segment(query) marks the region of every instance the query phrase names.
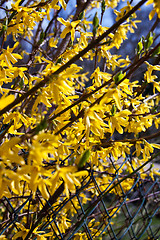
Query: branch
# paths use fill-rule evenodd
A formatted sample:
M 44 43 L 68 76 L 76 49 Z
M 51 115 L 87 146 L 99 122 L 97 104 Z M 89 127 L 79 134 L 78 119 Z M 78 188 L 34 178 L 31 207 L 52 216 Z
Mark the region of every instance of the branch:
M 53 61 L 55 61 L 60 55 L 64 53 L 69 43 L 71 38 L 71 34 L 69 32 L 64 39 L 63 39 L 58 48 L 53 58 Z M 77 9 L 75 14 L 73 18 L 73 21 L 76 21 L 77 20 L 80 13 L 86 9 L 92 0 L 89 0 L 85 3 L 77 4 Z
M 58 113 L 54 116 L 49 119 L 50 120 L 48 121 L 53 120 L 58 116 L 59 116 L 66 111 L 77 104 L 78 101 L 80 102 L 85 100 L 88 96 L 92 95 L 103 87 L 105 86 L 113 80 L 113 76 L 111 79 L 103 84 L 98 88 L 87 95 L 87 93 L 81 100 L 81 98 L 74 103 L 65 109 Z M 152 55 L 155 50 L 156 49 L 160 46 L 160 42 L 159 44 L 143 57 L 138 62 L 135 67 L 128 72 L 125 77 L 121 78 L 123 79 L 117 83 L 117 86 L 123 81 L 131 75 L 133 71 L 134 71 L 145 61 Z M 83 113 L 82 115 L 81 112 L 75 117 L 75 118 L 68 123 L 62 128 L 57 132 L 54 134 L 57 135 L 67 128 L 68 127 L 75 121 L 79 118 L 83 117 Z M 102 93 L 104 94 L 97 99 L 89 106 L 90 108 L 94 106 L 96 104 L 100 102 L 103 97 L 104 97 L 106 93 Z M 135 116 L 134 114 L 133 116 Z M 135 63 L 134 64 L 135 66 Z
M 27 92 L 13 101 L 13 102 L 4 108 L 0 111 L 0 116 L 7 112 L 8 111 L 21 102 L 30 95 L 34 93 L 39 89 L 44 86 L 52 80 L 53 76 L 57 75 L 62 72 L 84 55 L 93 48 L 101 41 L 106 37 L 114 30 L 118 28 L 125 20 L 143 5 L 147 0 L 141 0 L 137 5 L 130 10 L 127 14 L 114 24 L 105 32 L 96 39 L 90 42 L 86 48 L 85 48 L 76 55 L 70 59 L 67 63 L 62 66 L 57 70 L 49 76 L 46 76 L 42 81 L 37 84 Z M 101 86 L 100 89 L 104 86 L 107 84 L 105 84 Z
M 115 140 L 111 140 L 105 143 L 105 142 L 101 144 L 96 145 L 99 147 L 99 146 L 104 148 L 108 148 L 109 147 L 113 144 L 117 142 L 121 142 L 126 143 L 124 142 L 128 143 L 127 142 L 131 144 L 135 144 L 137 142 L 142 142 L 144 140 L 149 140 L 157 137 L 160 136 L 160 131 L 158 131 L 158 132 L 151 135 L 142 137 L 143 138 L 131 139 L 127 139 Z M 101 139 L 101 141 L 103 141 L 106 139 Z
M 84 109 L 82 109 L 76 117 L 75 117 L 67 124 L 54 134 L 57 135 L 59 134 L 68 127 L 72 125 L 71 124 L 80 118 L 83 118 L 84 114 Z
M 37 221 L 36 222 L 32 224 L 31 228 L 28 233 L 24 240 L 28 240 L 31 235 L 36 227 L 37 227 L 40 222 L 41 222 L 42 218 L 46 217 L 46 215 L 48 211 L 57 200 L 60 196 L 64 190 L 64 181 L 55 192 L 49 199 L 47 202 L 38 214 L 37 219 Z
M 147 161 L 138 168 L 131 173 L 127 175 L 120 180 L 117 181 L 113 186 L 109 185 L 107 189 L 106 189 L 102 192 L 101 192 L 97 198 L 87 210 L 81 219 L 81 220 L 76 222 L 74 226 L 74 230 L 71 235 L 71 232 L 70 232 L 65 235 L 65 239 L 70 239 L 72 238 L 67 238 L 67 236 L 69 233 L 71 237 L 72 236 L 82 227 L 85 222 L 85 221 L 92 213 L 95 209 L 96 207 L 102 199 L 102 197 L 104 197 L 110 192 L 114 189 L 124 181 L 127 179 L 132 177 L 140 170 L 155 158 L 160 155 L 160 150 L 158 153 L 154 155 Z

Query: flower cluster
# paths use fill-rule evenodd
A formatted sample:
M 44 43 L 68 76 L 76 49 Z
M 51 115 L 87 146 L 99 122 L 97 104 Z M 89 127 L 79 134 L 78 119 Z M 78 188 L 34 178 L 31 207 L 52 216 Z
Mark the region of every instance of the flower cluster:
M 135 12 L 139 10 L 140 4 L 133 6 L 128 2 L 119 11 L 115 10 L 120 1 L 116 0 L 90 1 L 78 1 L 71 14 L 64 19 L 61 13 L 67 9 L 68 1 L 60 0 L 36 1 L 11 1 L 10 8 L 6 6 L 0 7 L 5 16 L 0 22 L 0 34 L 2 38 L 0 52 L 0 128 L 0 198 L 17 199 L 21 196 L 20 200 L 15 200 L 13 207 L 25 206 L 19 223 L 14 223 L 14 227 L 8 230 L 11 239 L 28 239 L 32 237 L 38 239 L 55 239 L 60 233 L 67 234 L 72 227 L 71 221 L 82 208 L 77 199 L 74 203 L 75 207 L 70 209 L 70 202 L 66 202 L 78 193 L 84 204 L 92 204 L 92 200 L 98 195 L 98 190 L 94 188 L 94 182 L 89 180 L 94 172 L 101 193 L 109 188 L 110 193 L 120 196 L 131 189 L 134 184 L 134 178 L 122 177 L 133 173 L 139 168 L 142 180 L 147 176 L 142 166 L 149 160 L 156 149 L 160 150 L 160 144 L 151 141 L 156 135 L 147 136 L 148 129 L 153 125 L 158 130 L 160 122 L 159 114 L 160 84 L 158 79 L 160 66 L 153 63 L 160 51 L 156 40 L 158 36 L 150 32 L 146 37 L 142 37 L 136 47 L 135 56 L 121 56 L 118 52 L 124 45 L 124 41 L 132 34 L 141 22 Z M 102 25 L 103 15 L 106 8 L 112 8 L 117 17 L 113 26 L 109 28 Z M 49 214 L 52 207 L 57 210 L 63 204 L 57 225 L 54 225 L 54 214 L 52 214 L 50 226 L 44 230 L 45 215 Z M 146 2 L 153 3 L 153 9 L 149 15 L 150 21 L 156 13 L 160 19 L 160 5 L 158 0 L 141 1 L 141 5 Z M 96 229 L 99 222 L 92 219 L 89 224 L 91 234 L 96 234 Z M 78 226 L 73 239 L 87 239 L 86 232 L 79 232 Z M 95 7 L 101 9 L 101 18 L 98 18 L 98 14 L 92 15 L 92 11 Z M 88 74 L 85 65 L 88 61 L 93 66 Z M 117 174 L 121 182 L 120 186 L 117 179 L 115 186 L 111 183 Z M 153 91 L 149 94 L 145 92 L 150 83 L 153 87 Z M 141 74 L 137 71 L 142 65 L 143 71 L 140 78 L 135 74 Z M 126 157 L 132 154 L 132 162 L 125 162 Z M 33 200 L 26 203 L 21 198 L 26 199 L 30 195 Z M 154 180 L 154 175 L 160 173 L 151 170 L 150 175 Z M 91 13 L 94 21 L 89 21 L 88 13 Z M 13 45 L 8 42 L 9 37 L 15 41 Z M 112 210 L 113 216 L 117 209 L 116 208 Z M 42 204 L 36 204 L 37 198 Z M 114 168 L 112 162 L 114 158 Z M 0 215 L 1 220 L 5 220 Z M 2 235 L 4 240 L 6 235 Z

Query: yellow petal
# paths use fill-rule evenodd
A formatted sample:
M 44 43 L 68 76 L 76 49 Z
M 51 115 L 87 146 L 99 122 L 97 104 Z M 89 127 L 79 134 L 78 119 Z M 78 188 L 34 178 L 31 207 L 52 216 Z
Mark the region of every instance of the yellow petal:
M 4 98 L 2 97 L 0 100 L 0 110 L 4 108 L 8 105 L 13 102 L 15 98 L 14 95 L 8 95 L 8 96 Z
M 71 37 L 72 43 L 74 41 L 75 31 L 74 27 L 73 29 L 72 27 L 71 33 Z
M 70 31 L 69 27 L 66 27 L 62 32 L 60 36 L 61 38 L 65 38 L 66 34 L 70 32 Z
M 80 177 L 88 175 L 88 171 L 84 170 L 83 171 L 79 171 L 75 173 L 71 174 L 76 177 Z
M 56 19 L 64 25 L 67 26 L 67 23 L 69 23 L 62 18 L 58 18 Z
M 119 95 L 117 90 L 115 90 L 113 94 L 113 97 L 119 110 L 121 110 L 120 96 Z

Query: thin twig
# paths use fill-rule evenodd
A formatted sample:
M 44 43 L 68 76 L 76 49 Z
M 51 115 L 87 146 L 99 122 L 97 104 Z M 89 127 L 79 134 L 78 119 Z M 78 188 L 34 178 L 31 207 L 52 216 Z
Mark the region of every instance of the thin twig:
M 32 224 L 31 228 L 28 233 L 24 240 L 28 240 L 31 235 L 32 234 L 34 230 L 45 216 L 46 216 L 46 214 L 52 206 L 57 200 L 60 196 L 64 190 L 64 181 L 55 192 L 49 199 L 47 202 L 38 214 L 37 219 L 37 221 L 36 222 Z

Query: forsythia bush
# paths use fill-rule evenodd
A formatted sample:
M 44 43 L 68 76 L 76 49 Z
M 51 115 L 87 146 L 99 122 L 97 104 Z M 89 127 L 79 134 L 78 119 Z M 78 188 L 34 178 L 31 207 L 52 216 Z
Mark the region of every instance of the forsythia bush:
M 0 165 L 1 233 L 2 239 L 59 239 L 60 234 L 66 234 L 71 227 L 76 210 L 66 202 L 81 188 L 80 196 L 84 204 L 91 203 L 93 198 L 98 194 L 94 189 L 94 183 L 89 180 L 92 173 L 97 172 L 97 181 L 101 192 L 108 188 L 110 192 L 121 195 L 121 188 L 111 184 L 115 175 L 119 173 L 119 179 L 126 192 L 130 189 L 134 183 L 133 175 L 139 170 L 142 178 L 149 174 L 153 179 L 155 174 L 160 174 L 151 168 L 149 173 L 145 173 L 143 169 L 154 157 L 154 149 L 160 149 L 160 145 L 151 140 L 160 134 L 160 132 L 141 138 L 140 133 L 144 132 L 153 125 L 158 129 L 160 122 L 159 114 L 160 86 L 158 79 L 160 68 L 159 62 L 160 44 L 157 40 L 158 36 L 154 33 L 160 17 L 160 2 L 156 0 L 151 0 L 123 1 L 123 8 L 116 10 L 121 0 L 77 0 L 67 17 L 62 17 L 70 1 L 66 0 L 38 0 L 1 1 L 0 12 L 1 12 L 0 27 L 1 44 L 0 49 L 0 113 L 1 119 L 0 142 Z M 136 14 L 145 4 L 150 4 L 152 9 L 148 17 L 153 23 L 149 28 L 147 36 L 142 36 L 137 43 L 134 56 L 122 56 L 114 53 L 124 46 L 124 42 L 128 34 L 133 34 L 141 21 Z M 117 21 L 110 27 L 102 26 L 105 10 L 112 7 Z M 4 207 L 4 201 L 20 215 L 12 221 L 6 220 L 6 211 Z M 88 239 L 86 233 L 77 227 L 73 239 Z M 141 80 L 135 80 L 134 75 L 142 64 L 145 71 Z M 89 61 L 94 68 L 93 72 L 88 73 L 81 66 L 83 62 Z M 53 212 L 66 201 L 60 213 L 58 222 L 54 224 L 54 216 Z M 122 162 L 132 153 L 132 164 L 127 160 L 118 172 L 119 158 Z M 143 94 L 149 83 L 153 85 L 153 92 L 149 95 Z M 51 224 L 44 231 L 43 224 L 47 221 L 46 216 L 50 217 Z M 95 229 L 97 223 L 90 223 L 91 236 Z M 117 167 L 117 171 L 112 167 L 111 159 Z M 115 133 L 119 135 L 119 140 L 114 139 Z M 78 201 L 73 202 L 78 209 Z M 92 9 L 96 9 L 97 13 L 93 13 Z M 11 48 L 11 42 L 12 38 L 14 43 Z

